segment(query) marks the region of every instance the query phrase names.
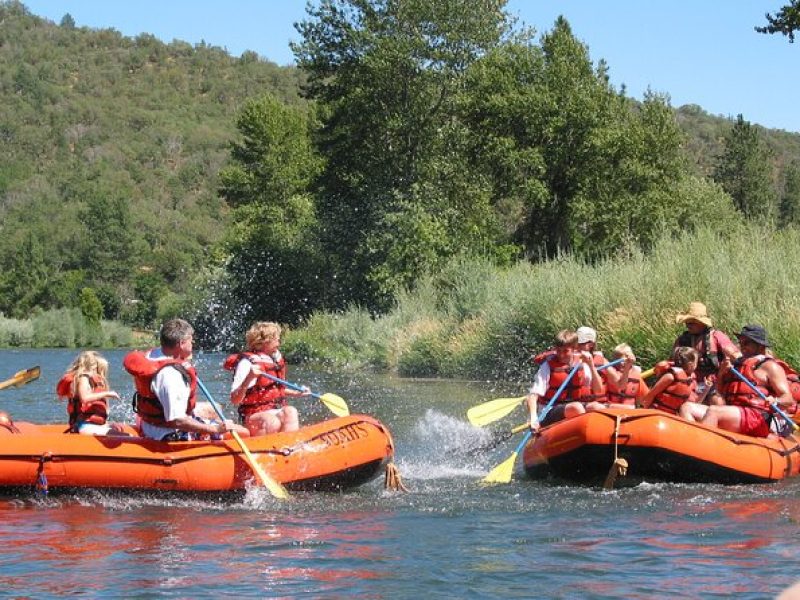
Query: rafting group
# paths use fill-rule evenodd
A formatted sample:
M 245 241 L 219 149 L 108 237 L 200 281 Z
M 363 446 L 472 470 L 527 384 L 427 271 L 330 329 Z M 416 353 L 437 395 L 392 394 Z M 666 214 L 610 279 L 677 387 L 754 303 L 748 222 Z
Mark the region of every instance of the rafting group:
M 685 313 L 677 314 L 676 322 L 685 324 L 685 330 L 675 340 L 671 357 L 658 363 L 652 370 L 656 378 L 651 388 L 644 381 L 651 372 L 643 372 L 635 363 L 636 357 L 628 344 L 621 344 L 615 348 L 610 362 L 596 347 L 597 333 L 589 327 L 560 331 L 555 337 L 553 347 L 533 358 L 539 366 L 534 382 L 526 399 L 530 414 L 530 428 L 534 434 L 547 425 L 593 411 L 606 409 L 639 407 L 655 409 L 679 416 L 686 420 L 758 438 L 789 435 L 794 425 L 790 418 L 797 410 L 797 402 L 800 397 L 800 380 L 795 370 L 772 354 L 767 333 L 761 325 L 747 324 L 735 335 L 739 344 L 734 344 L 726 334 L 714 328 L 705 305 L 694 301 Z
M 342 488 L 370 481 L 384 469 L 387 489 L 404 489 L 392 460 L 395 445 L 387 428 L 371 416 L 350 414 L 346 401 L 333 393 L 315 394 L 308 387 L 286 381 L 286 362 L 280 351 L 281 329 L 275 322 L 254 322 L 245 335 L 246 349 L 228 356 L 221 367 L 231 372 L 230 401 L 238 411 L 238 422 L 227 419 L 191 364 L 194 328 L 184 319 L 170 319 L 161 326 L 159 347 L 127 353 L 122 364 L 134 381 L 133 406 L 137 421 L 133 424 L 109 423 L 109 401 L 121 398 L 108 384 L 108 361 L 95 351 L 81 352 L 56 384 L 57 395 L 66 401 L 68 425 L 16 422 L 6 413 L 0 413 L 0 488 L 35 486 L 37 490 L 74 487 L 162 489 L 174 491 L 220 491 L 244 489 L 253 477 L 277 498 L 288 498 L 284 484 L 300 489 Z M 308 395 L 321 401 L 336 417 L 300 427 L 298 411 L 286 400 Z M 19 372 L 0 387 L 23 385 L 39 376 L 39 368 Z M 208 401 L 200 400 L 200 391 Z
M 193 350 L 193 327 L 184 319 L 173 319 L 164 323 L 160 331 L 160 347 L 144 351 L 133 351 L 124 358 L 123 365 L 133 378 L 135 387 L 133 405 L 136 416 L 136 428 L 142 437 L 164 441 L 187 441 L 195 439 L 216 439 L 228 432 L 235 432 L 244 437 L 296 431 L 299 427 L 297 409 L 287 403 L 288 398 L 311 394 L 310 389 L 304 386 L 299 391 L 288 388 L 285 383 L 286 363 L 280 351 L 281 327 L 274 322 L 255 322 L 245 334 L 247 350 L 230 355 L 223 364 L 223 368 L 233 373 L 230 395 L 231 402 L 238 409 L 239 423 L 218 417 L 212 404 L 198 401 L 198 379 L 196 371 L 190 360 Z M 56 386 L 57 395 L 66 401 L 70 432 L 91 435 L 126 435 L 124 426 L 108 422 L 109 400 L 121 397 L 107 385 L 108 363 L 98 352 L 84 351 L 76 358 Z

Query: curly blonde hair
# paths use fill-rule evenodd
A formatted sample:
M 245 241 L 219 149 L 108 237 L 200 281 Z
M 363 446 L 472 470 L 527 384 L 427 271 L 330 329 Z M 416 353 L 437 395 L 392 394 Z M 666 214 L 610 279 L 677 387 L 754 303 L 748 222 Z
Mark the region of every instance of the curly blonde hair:
M 277 323 L 271 322 L 256 322 L 250 327 L 245 336 L 246 346 L 249 351 L 256 351 L 261 348 L 267 342 L 280 338 L 281 332 L 281 328 Z
M 103 386 L 107 386 L 107 379 L 109 366 L 108 361 L 97 352 L 93 351 L 83 351 L 75 358 L 65 373 L 73 373 L 73 379 L 71 385 L 71 391 L 74 397 L 77 393 L 78 380 L 83 375 L 99 377 Z

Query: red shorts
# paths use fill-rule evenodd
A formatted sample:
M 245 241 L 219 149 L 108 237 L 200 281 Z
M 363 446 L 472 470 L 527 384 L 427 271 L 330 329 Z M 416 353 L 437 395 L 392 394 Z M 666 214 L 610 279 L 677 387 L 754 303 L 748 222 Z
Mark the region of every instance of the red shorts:
M 756 437 L 766 437 L 770 432 L 769 425 L 765 418 L 766 414 L 764 411 L 751 407 L 743 407 L 739 407 L 740 415 L 740 433 Z

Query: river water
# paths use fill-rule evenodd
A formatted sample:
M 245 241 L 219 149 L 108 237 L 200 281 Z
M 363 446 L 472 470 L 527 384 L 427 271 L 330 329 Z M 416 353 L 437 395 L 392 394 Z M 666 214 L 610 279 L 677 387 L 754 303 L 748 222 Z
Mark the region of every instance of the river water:
M 467 425 L 465 409 L 492 398 L 521 395 L 522 387 L 497 383 L 405 380 L 374 374 L 344 374 L 290 367 L 289 379 L 346 398 L 353 412 L 372 414 L 391 428 L 397 447 L 396 462 L 410 493 L 385 492 L 380 480 L 343 493 L 295 492 L 291 502 L 280 503 L 258 488 L 233 497 L 205 497 L 93 491 L 45 496 L 0 494 L 0 597 L 51 597 L 80 593 L 89 597 L 200 598 L 219 594 L 271 598 L 597 598 L 712 597 L 771 598 L 800 578 L 797 538 L 800 531 L 800 482 L 748 486 L 686 485 L 646 483 L 611 491 L 527 480 L 519 464 L 511 484 L 485 487 L 478 481 L 513 452 L 517 438 L 487 450 L 492 435 Z M 0 391 L 0 407 L 18 420 L 64 422 L 66 408 L 54 398 L 54 385 L 76 352 L 59 350 L 0 351 L 0 380 L 33 365 L 42 365 L 42 378 L 21 388 Z M 219 368 L 223 356 L 208 354 L 197 357 L 198 371 L 216 398 L 225 399 L 229 378 Z M 108 351 L 112 386 L 127 400 L 134 389 L 121 367 L 122 351 Z M 324 419 L 325 407 L 311 399 L 298 402 L 303 423 Z M 112 420 L 131 420 L 129 401 L 112 405 Z M 509 428 L 525 420 L 522 409 L 503 423 Z

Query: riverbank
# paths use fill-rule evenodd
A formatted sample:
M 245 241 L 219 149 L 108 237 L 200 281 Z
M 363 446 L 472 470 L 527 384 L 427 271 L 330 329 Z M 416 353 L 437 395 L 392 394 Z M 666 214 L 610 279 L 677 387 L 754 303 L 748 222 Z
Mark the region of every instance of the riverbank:
M 142 336 L 124 324 L 114 321 L 101 321 L 97 323 L 89 323 L 80 310 L 62 308 L 40 312 L 27 319 L 18 319 L 8 318 L 0 314 L 0 348 L 121 348 L 134 346 Z M 153 335 L 145 333 L 149 340 Z
M 558 329 L 590 325 L 598 330 L 600 346 L 607 352 L 623 341 L 631 345 L 644 366 L 666 358 L 681 327 L 674 318 L 694 300 L 705 302 L 717 328 L 731 334 L 750 321 L 767 327 L 776 355 L 800 366 L 800 277 L 795 270 L 800 261 L 800 233 L 795 228 L 778 231 L 750 226 L 731 231 L 724 238 L 708 230 L 660 240 L 649 255 L 630 250 L 591 265 L 570 255 L 537 264 L 522 262 L 501 270 L 482 260 L 453 260 L 436 273 L 419 281 L 415 290 L 399 296 L 394 310 L 377 318 L 356 307 L 340 314 L 313 314 L 305 327 L 289 332 L 283 347 L 290 361 L 319 361 L 339 368 L 387 370 L 405 376 L 457 377 L 479 379 L 523 380 L 531 374 L 530 355 L 547 347 Z

